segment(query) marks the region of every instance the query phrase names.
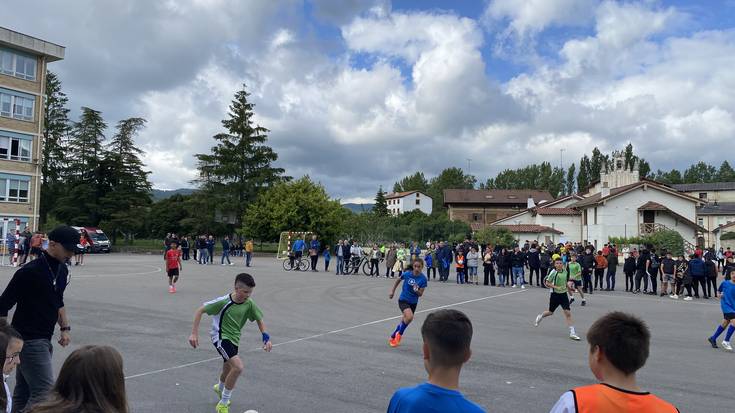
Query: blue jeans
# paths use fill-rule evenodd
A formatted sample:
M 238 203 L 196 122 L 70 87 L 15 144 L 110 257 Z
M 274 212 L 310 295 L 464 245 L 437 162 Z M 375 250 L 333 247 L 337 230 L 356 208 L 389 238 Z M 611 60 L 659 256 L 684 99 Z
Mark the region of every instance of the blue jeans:
M 207 255 L 207 249 L 199 249 L 198 259 L 198 263 L 201 264 L 206 264 L 208 260 Z
M 521 286 L 525 283 L 524 280 L 524 271 L 523 267 L 512 267 L 512 273 L 513 277 L 512 279 L 515 285 Z
M 208 255 L 208 262 L 213 263 L 214 248 L 209 248 L 207 249 Z
M 606 288 L 610 289 L 614 289 L 615 288 L 616 268 L 610 268 L 609 267 L 606 275 Z
M 465 284 L 465 269 L 461 269 L 459 268 L 458 267 L 456 276 L 457 280 L 456 279 L 457 284 Z
M 337 256 L 336 271 L 336 275 L 339 275 L 343 273 L 343 270 L 344 260 L 342 256 Z
M 50 340 L 42 339 L 26 340 L 20 356 L 21 362 L 16 371 L 16 385 L 12 396 L 13 402 L 13 412 L 20 412 L 27 406 L 43 401 L 52 387 L 54 382 L 52 367 L 52 358 L 53 348 Z
M 231 264 L 229 257 L 229 250 L 223 250 L 223 254 L 221 258 L 221 264 L 224 264 L 224 261 L 227 260 L 227 264 Z
M 252 253 L 250 252 L 245 252 L 245 263 L 247 267 L 249 267 L 252 259 Z

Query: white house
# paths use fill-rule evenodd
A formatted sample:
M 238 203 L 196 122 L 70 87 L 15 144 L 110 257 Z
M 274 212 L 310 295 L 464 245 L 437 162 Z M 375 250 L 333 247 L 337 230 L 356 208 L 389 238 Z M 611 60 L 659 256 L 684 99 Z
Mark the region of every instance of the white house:
M 408 211 L 419 210 L 427 214 L 431 214 L 432 210 L 432 198 L 421 192 L 417 191 L 410 191 L 406 192 L 392 193 L 386 196 L 387 206 L 389 213 L 396 216 Z

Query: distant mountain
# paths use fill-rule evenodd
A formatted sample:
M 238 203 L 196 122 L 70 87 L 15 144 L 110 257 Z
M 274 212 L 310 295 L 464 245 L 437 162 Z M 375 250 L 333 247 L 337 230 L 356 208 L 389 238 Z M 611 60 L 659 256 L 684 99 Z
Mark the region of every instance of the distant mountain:
M 152 189 L 151 195 L 154 202 L 162 200 L 178 194 L 183 195 L 189 195 L 193 193 L 196 189 L 188 188 L 179 188 L 181 189 L 170 190 L 166 190 Z
M 354 213 L 358 213 L 370 212 L 373 208 L 374 204 L 364 204 L 349 203 L 341 205 L 345 208 L 348 209 Z

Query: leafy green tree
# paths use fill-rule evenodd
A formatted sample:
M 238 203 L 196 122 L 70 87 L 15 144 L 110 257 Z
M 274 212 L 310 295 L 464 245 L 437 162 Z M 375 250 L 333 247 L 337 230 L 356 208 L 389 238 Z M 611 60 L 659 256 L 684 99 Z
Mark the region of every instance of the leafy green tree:
M 671 169 L 673 170 L 667 172 L 659 170 L 652 176 L 654 180 L 668 184 L 680 184 L 683 182 L 680 170 L 675 169 Z
M 474 176 L 465 174 L 462 168 L 452 167 L 444 169 L 438 176 L 431 179 L 427 192 L 433 201 L 432 211 L 439 213 L 444 211 L 443 191 L 446 189 L 473 189 L 477 179 Z
M 277 160 L 277 154 L 266 143 L 268 129 L 253 123 L 254 105 L 248 101 L 249 94 L 243 84 L 243 89 L 237 92 L 229 108 L 229 118 L 221 122 L 228 132 L 213 136 L 217 144 L 211 148 L 211 154 L 197 154 L 199 177 L 197 181 L 201 189 L 210 199 L 215 200 L 215 204 L 223 213 L 232 212 L 236 217 L 235 227 L 240 227 L 243 214 L 248 205 L 253 202 L 260 193 L 287 179 L 284 175 L 284 169 L 273 167 L 272 163 Z
M 263 241 L 277 241 L 281 232 L 286 231 L 310 231 L 319 235 L 323 242 L 331 244 L 342 231 L 342 226 L 345 220 L 351 213 L 341 206 L 340 202 L 336 200 L 331 200 L 322 185 L 312 182 L 308 176 L 291 182 L 281 182 L 261 193 L 255 201 L 249 205 L 243 218 L 243 233 Z
M 585 154 L 580 161 L 580 165 L 579 170 L 577 177 L 577 186 L 579 191 L 585 190 L 591 182 L 592 180 L 590 176 L 590 172 L 589 165 L 590 162 L 588 157 Z
M 196 233 L 193 226 L 187 224 L 190 213 L 187 207 L 188 202 L 191 196 L 186 196 L 178 194 L 159 201 L 151 205 L 147 216 L 148 226 L 148 233 L 150 237 L 158 239 L 163 239 L 167 233 L 173 233 L 185 235 L 192 235 Z
M 701 161 L 696 164 L 692 165 L 684 171 L 683 178 L 685 183 L 705 183 L 714 182 L 717 177 L 718 173 L 717 169 L 713 166 L 709 165 L 702 161 Z
M 385 197 L 385 193 L 382 188 L 382 186 L 380 186 L 375 198 L 375 205 L 373 209 L 373 213 L 378 216 L 388 216 L 388 212 L 387 201 Z
M 576 180 L 575 164 L 572 163 L 569 168 L 567 172 L 565 186 L 565 194 L 568 195 L 575 193 L 575 186 Z
M 494 246 L 500 246 L 509 247 L 517 243 L 516 242 L 512 234 L 507 228 L 490 226 L 475 233 L 474 237 L 480 244 L 485 245 L 490 244 Z
M 69 131 L 69 121 L 68 116 L 69 110 L 66 106 L 69 101 L 61 87 L 61 82 L 53 72 L 48 71 L 46 77 L 46 98 L 44 102 L 44 127 L 41 163 L 42 181 L 39 211 L 41 226 L 45 225 L 49 213 L 55 202 L 63 192 L 63 185 L 61 180 L 66 161 L 66 157 L 64 141 Z
M 397 193 L 398 192 L 419 191 L 427 194 L 429 184 L 427 180 L 422 172 L 416 172 L 415 174 L 407 176 L 402 179 L 394 184 L 393 191 Z
M 719 182 L 731 182 L 735 181 L 735 172 L 726 159 L 722 163 L 717 173 L 716 180 Z

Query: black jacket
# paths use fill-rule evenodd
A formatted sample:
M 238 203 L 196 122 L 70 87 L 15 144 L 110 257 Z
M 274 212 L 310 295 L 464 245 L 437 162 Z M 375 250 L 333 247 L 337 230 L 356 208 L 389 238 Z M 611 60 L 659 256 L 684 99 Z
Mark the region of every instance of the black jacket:
M 527 258 L 528 264 L 530 268 L 540 268 L 540 255 L 538 250 L 534 248 L 532 248 L 527 254 Z
M 624 261 L 624 265 L 623 270 L 625 272 L 635 272 L 636 268 L 636 259 L 633 255 L 629 255 Z
M 527 260 L 526 254 L 524 252 L 520 251 L 518 252 L 513 252 L 510 259 L 511 267 L 523 267 L 525 264 Z
M 64 305 L 63 296 L 68 280 L 68 270 L 66 266 L 44 252 L 38 259 L 32 261 L 16 271 L 0 298 L 0 317 L 7 317 L 9 311 L 13 306 L 17 306 L 12 321 L 12 326 L 20 333 L 24 340 L 41 339 L 51 340 L 59 316 L 58 312 Z
M 583 269 L 590 269 L 595 267 L 595 259 L 593 254 L 585 254 L 581 256 L 580 263 Z

